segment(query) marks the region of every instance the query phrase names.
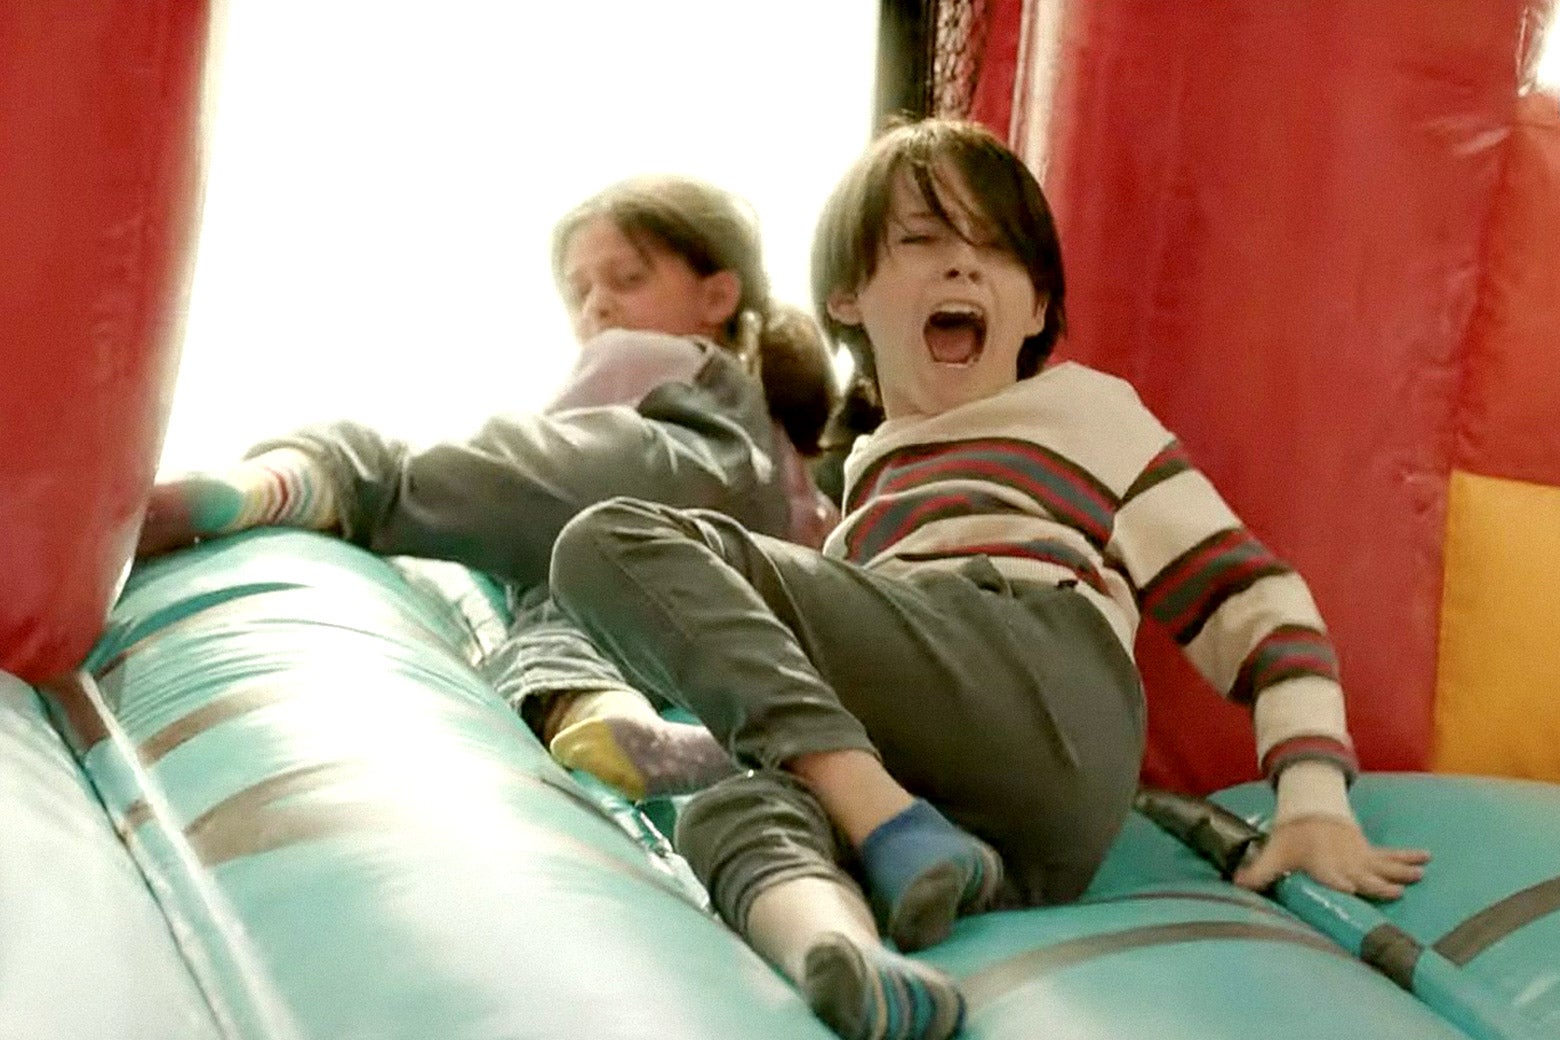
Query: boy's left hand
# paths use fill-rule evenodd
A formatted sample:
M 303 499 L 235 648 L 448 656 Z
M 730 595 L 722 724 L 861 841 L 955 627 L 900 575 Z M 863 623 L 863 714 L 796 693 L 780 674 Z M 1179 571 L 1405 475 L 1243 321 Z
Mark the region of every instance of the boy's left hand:
M 1232 880 L 1238 885 L 1257 891 L 1265 890 L 1284 875 L 1300 869 L 1319 882 L 1341 891 L 1382 900 L 1395 900 L 1403 894 L 1405 886 L 1421 879 L 1430 856 L 1426 850 L 1378 848 L 1371 845 L 1356 822 L 1333 816 L 1302 816 L 1275 826 L 1259 852 L 1237 870 Z

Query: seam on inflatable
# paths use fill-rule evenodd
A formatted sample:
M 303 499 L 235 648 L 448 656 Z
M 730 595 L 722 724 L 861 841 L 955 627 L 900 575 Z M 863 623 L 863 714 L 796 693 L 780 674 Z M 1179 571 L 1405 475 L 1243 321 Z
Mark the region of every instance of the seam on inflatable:
M 302 1034 L 270 983 L 240 924 L 199 863 L 180 829 L 170 823 L 173 815 L 162 792 L 137 759 L 134 744 L 112 716 L 92 677 L 83 672 L 40 686 L 55 725 L 77 759 L 77 763 L 145 881 L 168 926 L 173 943 L 212 1014 L 217 1030 L 231 1040 L 302 1040 Z M 132 832 L 113 817 L 107 789 L 117 784 L 139 796 L 135 798 L 140 826 Z M 89 743 L 90 734 L 102 737 Z

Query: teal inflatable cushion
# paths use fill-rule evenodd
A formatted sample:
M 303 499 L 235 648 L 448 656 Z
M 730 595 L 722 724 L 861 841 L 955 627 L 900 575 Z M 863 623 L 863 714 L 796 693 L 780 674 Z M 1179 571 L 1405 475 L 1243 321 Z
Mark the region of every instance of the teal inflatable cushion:
M 1404 968 L 1413 975 L 1422 974 L 1426 963 L 1447 964 L 1449 984 L 1512 1014 L 1511 1028 L 1535 1037 L 1560 1037 L 1560 785 L 1496 777 L 1405 775 L 1366 775 L 1350 794 L 1363 826 L 1376 844 L 1429 849 L 1433 856 L 1423 880 L 1409 888 L 1401 900 L 1373 905 L 1386 924 L 1404 933 L 1398 944 L 1412 943 L 1434 954 Z M 1265 786 L 1252 784 L 1222 792 L 1215 800 L 1261 825 L 1271 811 L 1271 794 Z M 1348 902 L 1322 895 L 1342 913 L 1360 916 Z
M 829 1037 L 792 989 L 690 896 L 676 872 L 628 835 L 558 767 L 455 649 L 470 634 L 384 562 L 336 540 L 297 532 L 269 531 L 215 542 L 144 567 L 133 575 L 93 660 L 98 682 L 72 707 L 84 765 L 156 892 L 180 943 L 232 1035 L 261 1037 L 470 1038 Z M 96 701 L 102 703 L 102 734 L 81 733 Z
M 136 572 L 92 661 L 98 684 L 62 694 L 84 769 L 159 900 L 178 948 L 229 1037 L 829 1038 L 784 981 L 706 912 L 680 861 L 630 804 L 564 774 L 472 669 L 487 611 L 503 607 L 492 588 L 449 570 L 434 580 L 323 537 L 291 532 L 263 532 L 205 545 Z M 1359 944 L 1312 926 L 1274 901 L 1236 888 L 1167 834 L 1133 816 L 1084 900 L 1071 906 L 992 914 L 961 921 L 948 943 L 917 955 L 960 979 L 970 999 L 969 1038 L 1276 1040 L 1464 1040 L 1487 1037 L 1362 962 Z M 1431 845 L 1438 853 L 1429 880 L 1382 913 L 1428 943 L 1463 928 L 1465 967 L 1527 1021 L 1551 1024 L 1553 934 L 1538 917 L 1493 941 L 1472 941 L 1467 918 L 1531 889 L 1544 896 L 1545 836 L 1556 833 L 1550 791 L 1430 778 L 1364 778 L 1355 791 L 1362 815 L 1378 840 Z M 1254 818 L 1271 807 L 1265 788 L 1228 791 L 1225 803 Z M 1512 861 L 1487 871 L 1476 844 Z M 1466 830 L 1438 831 L 1462 812 Z
M 0 671 L 0 1036 L 33 1040 L 79 1040 L 104 1036 L 121 1040 L 219 1040 L 217 1024 L 164 922 L 159 908 L 57 731 L 51 726 L 35 690 Z
M 989 914 L 959 922 L 951 940 L 919 956 L 959 978 L 972 1005 L 967 1035 L 985 1040 L 1017 1040 L 1040 1036 L 1070 1040 L 1149 1037 L 1159 1040 L 1327 1040 L 1359 1037 L 1374 1040 L 1467 1040 L 1466 1034 L 1271 901 L 1221 881 L 1213 869 L 1141 817 L 1132 817 L 1084 899 L 1068 906 Z

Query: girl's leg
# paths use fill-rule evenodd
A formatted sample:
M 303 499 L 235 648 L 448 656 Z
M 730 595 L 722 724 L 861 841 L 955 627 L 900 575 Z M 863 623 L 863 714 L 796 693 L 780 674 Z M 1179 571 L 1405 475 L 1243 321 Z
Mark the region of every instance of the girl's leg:
M 678 821 L 677 844 L 708 888 L 722 917 L 798 987 L 817 1015 L 845 1038 L 898 1038 L 902 1040 L 941 1040 L 958 1031 L 965 1005 L 954 983 L 940 972 L 884 948 L 859 888 L 836 864 L 847 852 L 818 803 L 796 782 L 782 773 L 760 772 L 727 780 L 692 799 Z
M 846 598 L 877 598 L 858 571 L 799 547 L 751 534 L 716 514 L 686 514 L 648 503 L 616 501 L 589 511 L 562 532 L 554 556 L 554 590 L 559 600 L 640 684 L 696 713 L 741 762 L 762 768 L 790 770 L 807 782 L 858 850 L 879 918 L 902 950 L 919 949 L 945 938 L 957 915 L 987 908 L 1001 883 L 1001 860 L 989 846 L 954 826 L 927 802 L 917 800 L 885 770 L 860 722 L 844 707 L 813 665 L 791 627 L 802 623 L 792 594 L 811 581 L 829 581 Z M 871 610 L 852 616 L 871 635 L 879 626 Z M 770 607 L 778 603 L 786 622 Z
M 564 767 L 587 770 L 634 799 L 695 790 L 735 772 L 735 763 L 704 727 L 665 721 L 648 698 L 628 683 L 619 671 L 554 603 L 543 587 L 527 593 L 518 606 L 509 637 L 483 665 L 495 687 Z M 615 736 L 620 725 L 626 734 L 620 739 Z
M 550 754 L 565 767 L 589 772 L 634 801 L 693 792 L 737 771 L 732 758 L 703 725 L 663 719 L 643 698 L 625 699 L 619 690 L 566 698 L 570 702 L 559 720 L 556 734 L 547 744 Z

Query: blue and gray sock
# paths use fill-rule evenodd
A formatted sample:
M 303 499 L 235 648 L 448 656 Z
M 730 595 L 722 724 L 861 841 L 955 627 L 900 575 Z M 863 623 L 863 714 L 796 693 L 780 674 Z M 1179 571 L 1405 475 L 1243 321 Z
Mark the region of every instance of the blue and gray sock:
M 869 946 L 856 943 L 841 933 L 828 933 L 806 955 L 801 989 L 815 1013 L 846 1040 L 946 1040 L 961 1028 L 965 1012 L 964 1000 L 953 981 L 935 969 L 916 962 L 875 943 Z
M 947 937 L 956 918 L 989 909 L 1004 876 L 1000 856 L 986 843 L 956 826 L 925 800 L 919 800 L 875 829 L 861 845 L 860 852 L 873 908 L 881 928 L 900 950 L 910 952 L 932 946 Z

